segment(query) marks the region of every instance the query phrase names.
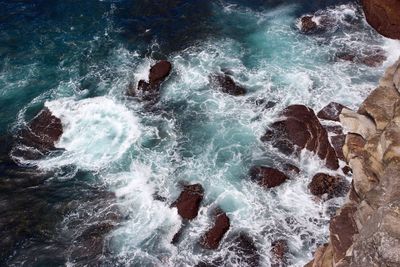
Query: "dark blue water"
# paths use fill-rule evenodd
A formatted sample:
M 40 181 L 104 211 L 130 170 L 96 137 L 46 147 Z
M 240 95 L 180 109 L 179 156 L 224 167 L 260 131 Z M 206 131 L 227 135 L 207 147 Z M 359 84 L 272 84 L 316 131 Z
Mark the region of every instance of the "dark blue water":
M 204 251 L 196 245 L 200 236 L 211 223 L 207 212 L 218 205 L 230 216 L 232 226 L 227 238 L 241 230 L 252 237 L 261 256 L 261 266 L 270 266 L 271 258 L 269 253 L 271 241 L 281 238 L 287 239 L 290 247 L 289 260 L 291 266 L 301 266 L 309 260 L 315 247 L 327 239 L 328 208 L 337 206 L 343 200 L 337 199 L 327 203 L 316 203 L 307 191 L 307 184 L 312 174 L 324 167 L 318 160 L 306 154 L 300 161 L 286 157 L 260 143 L 259 138 L 267 125 L 275 119 L 277 112 L 288 104 L 301 103 L 318 109 L 331 101 L 338 101 L 354 108 L 362 101 L 392 59 L 388 58 L 383 66 L 374 68 L 335 60 L 335 53 L 349 50 L 364 51 L 372 47 L 390 51 L 399 44 L 380 38 L 366 23 L 358 6 L 350 1 L 175 1 L 0 1 L 0 234 L 0 266 L 193 266 L 202 261 L 209 261 L 229 255 L 229 241 L 224 241 L 216 252 Z M 38 161 L 13 161 L 11 150 L 16 145 L 12 137 L 45 105 L 62 120 L 65 131 L 58 145 L 66 151 Z M 174 70 L 163 89 L 160 101 L 151 113 L 143 104 L 125 96 L 128 85 L 146 77 L 149 66 L 161 58 L 173 62 Z M 183 181 L 200 182 L 207 192 L 200 214 L 188 227 L 187 237 L 175 246 L 169 242 L 180 227 L 181 221 L 175 210 L 168 207 L 180 193 L 178 184 Z M 245 179 L 249 168 L 255 163 L 278 165 L 286 161 L 294 162 L 305 170 L 298 178 L 275 190 L 266 192 Z M 209 87 L 208 75 L 222 68 L 231 70 L 235 79 L 248 88 L 249 94 L 236 98 L 219 93 Z M 302 34 L 297 27 L 297 17 L 315 11 L 332 19 L 332 24 L 323 32 L 311 35 Z M 267 111 L 256 105 L 254 99 L 277 101 L 277 106 Z M 153 200 L 156 193 L 167 199 L 167 203 Z

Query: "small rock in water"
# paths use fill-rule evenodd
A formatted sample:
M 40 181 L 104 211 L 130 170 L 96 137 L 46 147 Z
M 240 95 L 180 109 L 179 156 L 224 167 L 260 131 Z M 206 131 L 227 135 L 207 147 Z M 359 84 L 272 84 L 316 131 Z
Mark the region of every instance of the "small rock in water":
M 281 239 L 273 242 L 272 242 L 271 246 L 272 244 L 271 252 L 273 256 L 274 264 L 271 266 L 283 266 L 287 264 L 286 254 L 288 253 L 289 249 L 288 245 L 286 240 Z
M 204 191 L 203 187 L 199 184 L 194 184 L 192 185 L 186 185 L 181 193 L 179 198 L 170 206 L 178 208 L 178 214 L 184 219 L 190 220 L 194 219 L 197 215 L 204 195 Z
M 215 221 L 214 226 L 205 233 L 202 237 L 200 243 L 204 248 L 211 249 L 217 249 L 223 237 L 230 227 L 230 221 L 228 216 L 223 212 L 219 210 L 216 215 L 215 217 Z
M 243 233 L 239 233 L 231 242 L 232 246 L 228 249 L 233 252 L 239 257 L 238 266 L 259 266 L 260 262 L 260 257 L 259 255 L 256 247 L 253 240 L 247 235 Z
M 168 77 L 172 69 L 172 65 L 169 61 L 162 60 L 153 65 L 150 70 L 149 75 L 149 83 L 143 80 L 139 80 L 137 88 L 135 91 L 134 85 L 130 85 L 127 94 L 130 96 L 136 96 L 141 98 L 147 101 L 153 100 L 154 101 L 158 99 L 160 87 L 162 82 Z
M 316 30 L 318 26 L 316 22 L 313 21 L 313 16 L 302 16 L 300 20 L 301 25 L 300 27 L 302 32 L 309 33 L 310 33 Z
M 317 173 L 312 179 L 311 183 L 307 186 L 312 194 L 317 196 L 321 196 L 324 194 L 328 194 L 328 198 L 336 197 L 341 196 L 348 192 L 349 188 L 349 185 L 345 178 L 338 176 L 331 176 L 327 174 L 321 173 Z
M 331 102 L 317 113 L 317 116 L 318 118 L 326 120 L 339 121 L 339 116 L 343 108 L 346 108 L 342 104 L 334 102 Z
M 288 178 L 285 174 L 280 171 L 273 168 L 266 167 L 262 166 L 255 166 L 257 167 L 252 167 L 250 170 L 250 174 L 251 180 L 255 181 L 256 182 L 261 186 L 265 187 L 266 188 L 272 188 L 280 185 L 285 182 Z
M 283 165 L 283 170 L 286 172 L 294 174 L 299 174 L 301 170 L 296 166 L 292 164 L 291 164 L 288 163 Z
M 238 96 L 243 95 L 246 93 L 246 89 L 243 87 L 236 84 L 235 81 L 229 76 L 230 75 L 217 73 L 215 74 L 210 75 L 210 80 L 211 84 L 217 86 L 223 92 L 231 95 Z

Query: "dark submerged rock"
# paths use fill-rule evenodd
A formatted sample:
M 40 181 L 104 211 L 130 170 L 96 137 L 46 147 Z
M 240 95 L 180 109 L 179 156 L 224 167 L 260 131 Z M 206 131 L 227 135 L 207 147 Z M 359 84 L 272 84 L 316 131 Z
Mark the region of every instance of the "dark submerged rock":
M 307 186 L 312 194 L 318 196 L 322 196 L 323 194 L 327 194 L 329 199 L 330 198 L 344 195 L 349 189 L 349 185 L 345 178 L 338 176 L 331 176 L 327 174 L 321 173 L 317 173 L 312 179 L 311 183 Z
M 240 233 L 239 235 L 234 238 L 231 242 L 233 246 L 230 247 L 230 251 L 234 252 L 239 258 L 239 266 L 247 265 L 248 266 L 259 266 L 260 258 L 256 247 L 252 239 L 247 235 L 243 233 Z
M 317 116 L 318 118 L 326 120 L 339 121 L 339 116 L 343 108 L 346 108 L 342 104 L 334 102 L 331 102 L 317 113 Z
M 346 137 L 347 136 L 343 134 L 341 135 L 336 135 L 331 137 L 331 142 L 334 149 L 338 158 L 344 161 L 345 161 L 345 158 L 343 152 L 343 147 L 345 143 Z
M 274 264 L 271 266 L 284 266 L 287 264 L 287 260 L 286 255 L 288 253 L 289 249 L 288 245 L 286 240 L 281 239 L 273 242 L 272 243 L 271 254 L 272 252 Z
M 250 178 L 261 186 L 262 186 L 266 188 L 272 188 L 280 185 L 285 182 L 288 178 L 285 174 L 280 171 L 273 168 L 266 167 L 262 166 L 255 166 L 250 169 Z
M 292 164 L 288 164 L 288 163 L 283 165 L 283 170 L 288 173 L 295 174 L 299 174 L 301 170 L 296 166 Z
M 281 116 L 285 117 L 283 120 L 273 123 L 261 139 L 263 141 L 269 141 L 283 153 L 288 154 L 297 153 L 304 148 L 317 154 L 321 159 L 326 160 L 326 166 L 331 169 L 336 170 L 339 166 L 337 157 L 334 149 L 329 142 L 327 133 L 320 123 L 313 110 L 303 105 L 292 105 L 289 106 L 281 112 Z
M 302 32 L 307 33 L 311 33 L 317 30 L 318 25 L 312 20 L 313 16 L 303 16 L 302 18 L 301 16 L 300 22 L 301 26 L 300 27 Z
M 230 226 L 230 222 L 229 218 L 225 213 L 221 211 L 217 211 L 217 213 L 215 217 L 215 221 L 214 226 L 205 233 L 202 237 L 200 243 L 204 248 L 211 249 L 217 249 L 222 239 L 227 231 L 229 230 Z
M 211 75 L 210 76 L 210 80 L 211 84 L 217 87 L 223 92 L 231 95 L 238 96 L 243 95 L 247 92 L 245 88 L 241 86 L 236 84 L 234 80 L 228 75 L 226 74 L 216 73 Z
M 204 191 L 203 187 L 199 184 L 194 184 L 192 185 L 188 185 L 184 186 L 183 190 L 180 195 L 178 199 L 172 204 L 172 207 L 176 207 L 178 210 L 178 214 L 184 219 L 190 220 L 194 219 L 197 215 L 204 195 Z

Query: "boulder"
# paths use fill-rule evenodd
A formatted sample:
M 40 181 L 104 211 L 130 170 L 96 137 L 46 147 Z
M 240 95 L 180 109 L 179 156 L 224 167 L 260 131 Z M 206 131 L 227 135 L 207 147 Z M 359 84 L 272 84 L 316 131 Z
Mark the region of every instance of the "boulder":
M 288 178 L 285 174 L 278 170 L 272 168 L 261 166 L 255 166 L 250 169 L 250 178 L 261 186 L 265 187 L 266 188 L 272 188 L 280 185 L 285 182 Z
M 300 28 L 302 32 L 307 33 L 311 33 L 315 31 L 318 27 L 317 23 L 313 21 L 313 16 L 302 16 L 300 20 Z
M 22 155 L 27 157 L 32 158 L 38 157 L 51 151 L 56 149 L 55 144 L 60 138 L 63 132 L 63 127 L 60 119 L 54 116 L 48 108 L 44 108 L 28 123 L 27 127 L 21 130 L 17 137 L 17 142 L 25 146 L 34 149 L 40 153 L 35 153 L 33 150 L 31 154 L 23 153 Z
M 361 0 L 362 4 L 365 15 L 368 23 L 377 31 L 384 36 L 389 38 L 396 39 L 400 39 L 400 2 L 397 0 Z
M 345 194 L 349 189 L 348 183 L 344 177 L 338 176 L 331 176 L 327 174 L 321 173 L 317 173 L 312 179 L 311 183 L 307 186 L 313 195 L 320 196 L 327 194 L 328 198 L 337 197 Z
M 144 80 L 140 80 L 136 90 L 131 84 L 128 91 L 128 95 L 138 97 L 144 100 L 148 101 L 153 100 L 153 101 L 158 99 L 160 87 L 161 85 L 169 75 L 172 69 L 172 64 L 167 61 L 163 60 L 158 62 L 150 68 L 148 82 Z
M 202 237 L 200 243 L 204 248 L 211 249 L 217 249 L 222 239 L 227 231 L 229 230 L 230 226 L 230 222 L 229 218 L 225 213 L 221 211 L 217 211 L 217 213 L 215 217 L 215 222 L 212 228 L 209 229 Z
M 272 241 L 271 247 L 272 245 L 271 251 L 273 258 L 274 264 L 271 266 L 279 266 L 286 265 L 287 263 L 286 254 L 288 253 L 289 249 L 288 245 L 286 240 L 281 239 L 273 242 Z
M 317 113 L 317 116 L 318 118 L 326 120 L 339 121 L 339 116 L 342 110 L 345 106 L 344 106 L 341 104 L 335 102 L 331 102 Z
M 283 110 L 280 115 L 284 118 L 281 120 L 273 123 L 261 139 L 263 141 L 269 141 L 282 152 L 286 154 L 297 153 L 304 148 L 317 154 L 321 159 L 326 161 L 326 165 L 328 168 L 336 170 L 339 166 L 335 151 L 329 141 L 327 132 L 322 126 L 315 114 L 313 110 L 302 105 L 292 105 Z
M 336 153 L 338 159 L 345 161 L 345 158 L 343 152 L 343 146 L 345 145 L 346 135 L 342 134 L 343 135 L 337 135 L 330 137 L 331 142 L 334 149 Z
M 199 184 L 194 184 L 192 185 L 188 185 L 184 186 L 183 190 L 178 198 L 172 205 L 172 207 L 176 207 L 180 216 L 184 219 L 190 220 L 194 219 L 197 215 L 204 195 L 204 191 L 203 187 Z
M 220 73 L 216 73 L 211 75 L 210 76 L 210 81 L 213 86 L 215 86 L 223 92 L 231 95 L 238 96 L 243 95 L 247 92 L 245 88 L 241 86 L 236 84 L 235 82 L 229 75 Z

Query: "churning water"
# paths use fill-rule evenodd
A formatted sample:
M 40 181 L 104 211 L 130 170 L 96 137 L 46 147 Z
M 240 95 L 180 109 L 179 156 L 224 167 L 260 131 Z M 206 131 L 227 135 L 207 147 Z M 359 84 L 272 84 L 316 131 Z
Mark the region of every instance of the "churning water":
M 76 1 L 68 3 L 61 1 L 0 1 L 0 135 L 12 134 L 24 125 L 44 105 L 63 122 L 64 133 L 56 146 L 66 149 L 44 159 L 29 162 L 17 157 L 20 164 L 35 165 L 52 175 L 44 183 L 27 189 L 12 188 L 2 200 L 2 205 L 11 205 L 8 201 L 15 199 L 14 212 L 7 209 L 9 220 L 20 215 L 16 210 L 28 208 L 19 204 L 20 198 L 27 197 L 36 212 L 29 218 L 25 232 L 16 234 L 5 228 L 1 231 L 10 241 L 11 252 L 0 261 L 10 266 L 191 266 L 229 255 L 225 262 L 227 266 L 240 265 L 231 254 L 229 238 L 223 239 L 218 250 L 208 251 L 198 245 L 199 237 L 213 224 L 210 213 L 217 206 L 226 212 L 232 223 L 226 237 L 244 231 L 254 240 L 263 266 L 271 266 L 271 242 L 280 238 L 289 241 L 289 266 L 301 266 L 308 262 L 317 246 L 327 241 L 330 213 L 344 200 L 340 198 L 324 201 L 316 200 L 306 188 L 312 176 L 324 169 L 323 162 L 304 151 L 300 160 L 286 156 L 259 140 L 267 126 L 277 118 L 278 112 L 288 105 L 298 103 L 308 105 L 317 111 L 332 100 L 355 108 L 376 84 L 384 69 L 400 55 L 399 44 L 379 36 L 368 26 L 356 3 L 313 6 L 307 3 L 288 1 L 220 1 Z M 174 64 L 172 74 L 163 85 L 160 101 L 150 110 L 144 103 L 125 96 L 128 85 L 146 78 L 150 66 L 159 58 L 166 58 Z M 201 183 L 205 190 L 205 196 L 198 216 L 186 226 L 181 242 L 174 245 L 170 242 L 182 223 L 176 209 L 169 206 L 179 195 L 181 182 Z M 122 220 L 109 231 L 101 242 L 102 255 L 81 257 L 73 248 L 80 242 L 73 236 L 105 220 L 103 214 L 111 208 L 116 208 Z M 247 174 L 250 167 L 256 164 L 279 166 L 288 162 L 298 165 L 303 171 L 278 188 L 266 190 L 249 181 Z M 237 97 L 222 93 L 210 87 L 208 75 L 221 70 L 229 70 L 236 81 L 248 89 L 247 95 Z M 389 55 L 383 66 L 373 67 L 336 59 L 335 54 L 342 52 L 365 54 L 374 49 L 383 49 Z M 321 32 L 309 35 L 299 32 L 298 17 L 311 12 L 318 18 L 327 17 L 329 22 Z M 273 108 L 265 109 L 258 100 L 277 102 Z M 155 194 L 165 201 L 155 200 Z

